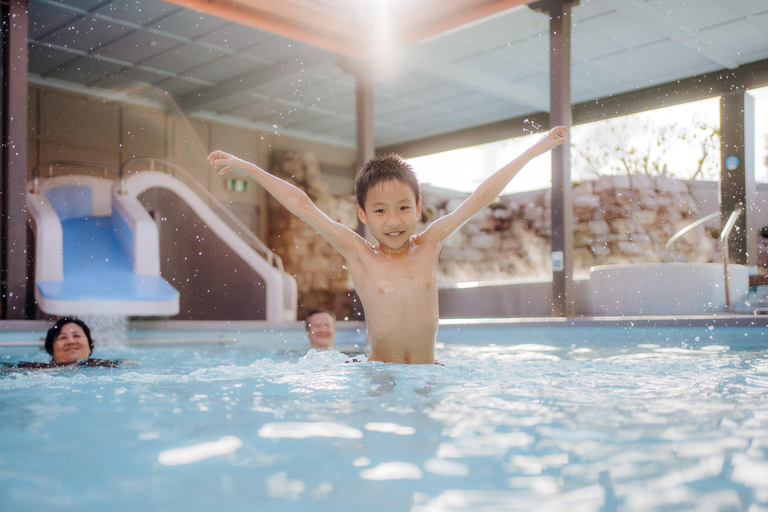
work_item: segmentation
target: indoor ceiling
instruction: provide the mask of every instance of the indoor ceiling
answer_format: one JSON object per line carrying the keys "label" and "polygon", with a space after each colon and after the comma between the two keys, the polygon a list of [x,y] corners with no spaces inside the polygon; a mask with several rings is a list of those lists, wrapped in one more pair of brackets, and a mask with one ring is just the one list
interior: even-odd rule
{"label": "indoor ceiling", "polygon": [[[146,90],[163,91],[172,97],[186,114],[347,146],[355,146],[355,77],[346,72],[353,57],[367,59],[374,68],[374,131],[376,146],[389,145],[549,110],[548,17],[515,1],[461,0],[454,3],[434,0],[388,0],[422,14],[409,17],[402,9],[385,18],[398,30],[386,31],[371,21],[381,19],[358,5],[377,3],[372,0],[249,0],[221,3],[208,0],[204,3],[246,7],[240,17],[228,10],[214,15],[189,9],[182,0],[30,0],[29,69],[31,83],[100,94],[147,96]],[[572,102],[579,103],[657,85],[721,69],[731,69],[768,58],[768,2],[764,0],[583,0],[573,8],[572,51]],[[425,15],[438,5],[453,5],[452,9]],[[263,13],[265,5],[280,12]]]}

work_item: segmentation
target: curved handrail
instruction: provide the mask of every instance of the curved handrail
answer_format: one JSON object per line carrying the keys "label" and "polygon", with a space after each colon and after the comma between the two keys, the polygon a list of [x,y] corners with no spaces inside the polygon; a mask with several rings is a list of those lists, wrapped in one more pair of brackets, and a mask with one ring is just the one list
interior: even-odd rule
{"label": "curved handrail", "polygon": [[[60,166],[83,167],[102,170],[102,176],[106,179],[108,171],[111,171],[122,175],[121,170],[113,167],[75,161],[56,160],[54,161],[50,161],[42,162],[34,166],[32,170],[33,182],[33,187],[31,193],[35,194],[39,194],[39,183],[40,181],[39,170],[46,167],[48,170],[48,177],[52,177],[53,173],[53,166]],[[124,188],[124,183],[121,179],[120,188],[121,186],[121,193],[125,193]]]}
{"label": "curved handrail", "polygon": [[239,219],[214,195],[196,179],[183,168],[172,162],[158,158],[148,157],[137,157],[124,162],[118,171],[119,175],[121,193],[125,193],[125,169],[128,165],[146,161],[150,166],[150,170],[155,170],[156,163],[169,167],[179,172],[192,183],[203,196],[208,200],[210,205],[216,209],[229,221],[236,227],[239,235],[255,249],[263,255],[270,265],[275,266],[280,270],[284,272],[284,266],[281,258],[270,249]]}
{"label": "curved handrail", "polygon": [[729,263],[728,238],[738,218],[744,210],[744,205],[740,203],[730,215],[720,235],[721,254],[724,268],[725,291],[726,299],[726,308],[731,310],[731,301],[730,288],[729,273],[728,269]]}
{"label": "curved handrail", "polygon": [[664,261],[669,260],[669,253],[672,246],[677,240],[698,226],[717,218],[721,218],[722,212],[718,211],[710,214],[697,220],[681,229],[670,238],[665,245]]}

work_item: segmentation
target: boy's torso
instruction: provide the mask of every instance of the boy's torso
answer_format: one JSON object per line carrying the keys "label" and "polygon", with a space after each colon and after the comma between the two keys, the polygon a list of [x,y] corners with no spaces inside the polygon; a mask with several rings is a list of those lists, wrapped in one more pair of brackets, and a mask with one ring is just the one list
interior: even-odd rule
{"label": "boy's torso", "polygon": [[438,297],[435,271],[438,253],[438,245],[423,235],[411,237],[408,248],[403,254],[389,255],[368,246],[360,249],[358,262],[348,262],[355,288],[364,306],[371,350],[370,359],[389,362],[434,364],[434,346],[438,325]]}

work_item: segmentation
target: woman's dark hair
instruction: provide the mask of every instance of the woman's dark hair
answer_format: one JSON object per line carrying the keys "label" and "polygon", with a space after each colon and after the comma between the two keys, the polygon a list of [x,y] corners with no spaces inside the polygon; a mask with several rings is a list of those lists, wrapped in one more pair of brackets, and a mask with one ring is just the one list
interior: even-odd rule
{"label": "woman's dark hair", "polygon": [[94,346],[90,330],[88,326],[82,320],[71,317],[63,317],[56,322],[49,330],[47,333],[45,343],[45,349],[49,354],[53,355],[53,348],[54,342],[61,332],[61,331],[65,324],[73,323],[81,327],[87,337],[91,353],[92,353]]}

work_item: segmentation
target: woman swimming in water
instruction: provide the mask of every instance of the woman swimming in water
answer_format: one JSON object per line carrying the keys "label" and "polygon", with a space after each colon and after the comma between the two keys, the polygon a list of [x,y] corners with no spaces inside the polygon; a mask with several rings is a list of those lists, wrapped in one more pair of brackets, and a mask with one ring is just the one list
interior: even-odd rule
{"label": "woman swimming in water", "polygon": [[69,317],[65,317],[58,320],[48,332],[45,341],[45,349],[53,357],[51,362],[20,362],[15,365],[16,368],[31,369],[58,368],[58,367],[75,366],[117,367],[120,362],[107,360],[90,358],[94,347],[89,327],[80,319]]}

